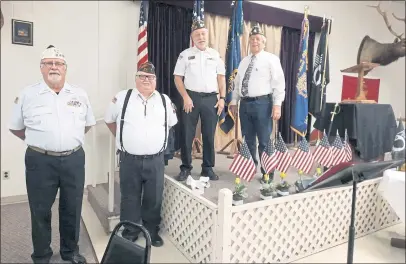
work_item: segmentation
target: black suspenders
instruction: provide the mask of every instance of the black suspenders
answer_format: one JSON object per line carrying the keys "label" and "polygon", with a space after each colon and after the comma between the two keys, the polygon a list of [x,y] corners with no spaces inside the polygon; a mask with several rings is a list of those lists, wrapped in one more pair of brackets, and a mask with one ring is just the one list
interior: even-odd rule
{"label": "black suspenders", "polygon": [[[123,145],[123,141],[122,138],[124,122],[125,113],[127,108],[128,102],[132,92],[132,89],[129,89],[127,92],[124,102],[122,111],[121,115],[120,124],[120,137],[121,151],[127,153]],[[164,124],[165,130],[165,137],[163,146],[159,152],[157,154],[165,150],[167,142],[167,110],[166,101],[164,95],[160,93],[160,94],[163,104],[165,112],[165,120]]]}

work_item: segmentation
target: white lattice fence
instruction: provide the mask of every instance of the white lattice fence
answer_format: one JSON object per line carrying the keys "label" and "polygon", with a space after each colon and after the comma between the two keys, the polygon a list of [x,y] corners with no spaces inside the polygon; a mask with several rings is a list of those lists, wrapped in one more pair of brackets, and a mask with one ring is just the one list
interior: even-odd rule
{"label": "white lattice fence", "polygon": [[203,197],[196,196],[186,187],[165,175],[164,195],[162,207],[162,229],[166,231],[171,240],[182,253],[193,263],[213,263],[215,257],[214,252],[216,245],[217,206]]}
{"label": "white lattice fence", "polygon": [[[351,211],[352,186],[348,186],[292,195],[291,196],[226,208],[232,212],[225,216],[231,219],[220,219],[231,224],[229,238],[225,234],[224,244],[223,261],[235,263],[270,262],[290,262],[348,241],[348,233]],[[356,237],[362,236],[397,222],[398,218],[386,203],[377,195],[377,190],[380,179],[375,179],[358,184],[356,212]]]}

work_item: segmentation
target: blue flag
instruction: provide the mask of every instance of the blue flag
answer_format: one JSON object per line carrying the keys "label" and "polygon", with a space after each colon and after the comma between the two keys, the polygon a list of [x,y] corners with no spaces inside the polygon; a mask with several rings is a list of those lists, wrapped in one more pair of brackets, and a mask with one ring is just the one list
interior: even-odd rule
{"label": "blue flag", "polygon": [[219,122],[220,124],[220,129],[227,135],[234,126],[235,121],[235,117],[228,111],[229,105],[232,99],[232,93],[234,89],[234,79],[237,73],[238,67],[241,60],[241,56],[240,37],[243,33],[243,0],[238,0],[232,2],[233,11],[230,20],[227,49],[226,52],[226,90],[225,107],[222,113],[221,113]]}
{"label": "blue flag", "polygon": [[302,21],[301,39],[299,51],[300,57],[299,62],[299,66],[297,76],[297,82],[295,92],[296,101],[294,106],[293,121],[291,125],[291,129],[296,133],[303,137],[305,136],[307,130],[308,116],[308,99],[307,78],[308,56],[308,48],[309,26],[309,22],[306,16]]}

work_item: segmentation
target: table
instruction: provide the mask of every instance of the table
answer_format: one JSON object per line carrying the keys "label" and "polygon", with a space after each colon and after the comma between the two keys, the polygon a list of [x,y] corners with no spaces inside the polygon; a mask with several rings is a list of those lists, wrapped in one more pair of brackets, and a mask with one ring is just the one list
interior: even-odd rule
{"label": "table", "polygon": [[[386,170],[380,183],[378,189],[378,193],[387,201],[403,223],[405,223],[405,192],[406,194],[405,185],[405,179],[406,177],[405,172],[392,170]],[[405,248],[405,239],[391,238],[391,245],[395,247],[401,248]]]}
{"label": "table", "polygon": [[[336,137],[337,129],[341,137],[344,137],[346,128],[350,143],[359,154],[360,158],[365,161],[371,161],[382,157],[387,152],[391,151],[396,133],[397,124],[392,107],[388,104],[373,104],[351,103],[340,103],[338,109],[338,114],[335,115],[332,126],[330,137]],[[324,110],[314,124],[314,128],[327,133],[330,125],[331,113],[334,109],[335,103],[326,103]]]}

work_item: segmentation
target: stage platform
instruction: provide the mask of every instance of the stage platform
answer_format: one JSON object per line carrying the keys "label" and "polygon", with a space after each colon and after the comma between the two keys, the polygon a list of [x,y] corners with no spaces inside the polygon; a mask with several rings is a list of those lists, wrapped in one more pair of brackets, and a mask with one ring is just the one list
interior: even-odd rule
{"label": "stage platform", "polygon": [[[216,154],[216,165],[214,170],[218,175],[220,179],[217,181],[210,181],[210,188],[205,188],[203,197],[212,202],[217,204],[218,198],[219,190],[223,188],[234,189],[235,175],[229,171],[229,167],[233,159],[229,159],[224,155]],[[260,201],[259,190],[261,186],[260,182],[262,175],[260,172],[260,168],[258,165],[257,173],[251,182],[242,181],[247,187],[248,197],[243,201],[246,203]],[[170,160],[165,169],[165,174],[172,178],[180,172],[181,159],[175,157],[174,159]],[[193,164],[192,177],[197,181],[200,176],[202,159],[193,159],[192,164]],[[294,182],[298,179],[297,170],[292,167],[290,167],[287,173],[286,180],[293,185]],[[276,184],[280,182],[279,173],[276,173],[274,179]],[[186,182],[181,183],[188,188],[191,188],[185,184]],[[291,192],[293,192],[295,188],[291,187]],[[315,171],[315,166],[312,171]]]}
{"label": "stage platform", "polygon": [[[195,195],[185,183],[176,182],[173,178],[179,171],[180,159],[172,159],[166,169],[164,197],[162,211],[162,228],[176,247],[193,263],[283,263],[292,262],[347,242],[351,211],[352,185],[348,185],[305,193],[293,194],[268,200],[260,200],[259,194],[260,182],[260,174],[251,182],[247,184],[249,196],[243,205],[232,206],[232,195],[235,177],[228,170],[231,160],[218,154],[216,170],[220,177],[219,181],[210,182],[211,187],[205,190],[204,195]],[[387,227],[399,223],[399,219],[390,206],[377,194],[380,178],[360,182],[357,189],[356,222],[356,239]],[[201,160],[193,160],[194,170],[191,174],[195,179],[199,178]],[[286,179],[292,184],[297,180],[297,173],[291,168]],[[279,177],[275,174],[275,181],[279,182]]]}
{"label": "stage platform", "polygon": [[[178,182],[172,178],[179,173],[180,160],[175,157],[165,168],[165,185],[162,209],[162,230],[182,254],[192,263],[259,263],[292,262],[347,242],[350,219],[352,186],[344,186],[275,198],[268,200],[260,200],[259,193],[261,174],[247,184],[249,196],[242,205],[232,206],[232,194],[235,176],[227,170],[232,161],[223,155],[217,155],[215,171],[220,177],[220,181],[210,181],[211,187],[205,189],[204,195],[195,195],[184,182]],[[357,194],[356,237],[361,237],[379,230],[399,223],[399,219],[390,207],[380,196],[377,191],[380,178],[361,182],[358,187]],[[116,176],[115,200],[114,213],[106,213],[107,195],[107,184],[99,184],[96,188],[89,186],[89,201],[102,223],[106,219],[104,225],[107,232],[119,220],[119,209],[120,197],[118,179]],[[202,159],[194,159],[193,164],[194,168],[192,172],[193,179],[199,179]],[[296,170],[290,167],[286,180],[293,185],[297,178]],[[279,175],[275,175],[275,183],[280,181]],[[97,193],[104,193],[104,199]],[[104,211],[99,210],[104,206]]]}

